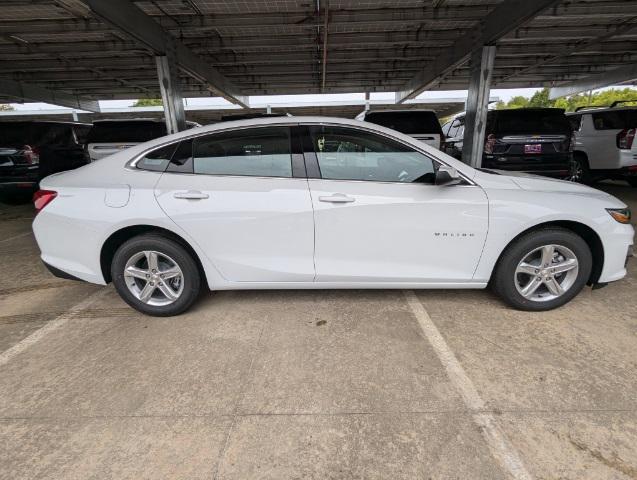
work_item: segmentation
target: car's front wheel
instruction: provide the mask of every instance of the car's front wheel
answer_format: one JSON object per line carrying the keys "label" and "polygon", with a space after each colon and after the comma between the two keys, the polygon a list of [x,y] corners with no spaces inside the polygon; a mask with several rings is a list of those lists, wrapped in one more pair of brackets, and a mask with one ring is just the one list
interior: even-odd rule
{"label": "car's front wheel", "polygon": [[546,228],[528,233],[519,238],[504,251],[496,267],[492,281],[493,288],[505,302],[518,309],[532,311],[543,311],[560,307],[576,296],[588,281],[592,267],[592,254],[586,242],[578,235],[571,231],[560,228]]}
{"label": "car's front wheel", "polygon": [[119,294],[129,305],[143,313],[155,316],[168,316],[177,315],[188,309],[196,299],[200,291],[201,285],[200,273],[192,256],[177,242],[163,235],[151,233],[138,236],[130,239],[120,246],[115,253],[111,267],[111,273],[114,285]]}

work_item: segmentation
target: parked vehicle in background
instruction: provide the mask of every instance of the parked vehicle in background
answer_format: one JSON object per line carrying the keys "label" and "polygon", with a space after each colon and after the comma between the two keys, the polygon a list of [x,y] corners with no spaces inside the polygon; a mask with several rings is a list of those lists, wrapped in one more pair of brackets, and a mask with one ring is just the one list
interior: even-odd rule
{"label": "parked vehicle in background", "polygon": [[363,112],[355,118],[358,120],[369,122],[389,128],[417,139],[435,148],[440,149],[443,138],[440,123],[434,111],[430,110],[412,109],[405,110],[381,110],[367,111]]}
{"label": "parked vehicle in background", "polygon": [[575,134],[574,159],[580,182],[591,184],[594,180],[611,179],[624,179],[633,187],[637,187],[637,144],[635,137],[637,130],[637,107],[619,107],[624,102],[615,102],[611,107],[582,109],[567,115]]}
{"label": "parked vehicle in background", "polygon": [[[520,108],[522,109],[492,110],[488,112],[482,163],[482,167],[510,171],[520,171],[558,178],[569,179],[573,176],[572,147],[574,143],[572,129],[563,109],[549,108]],[[456,158],[461,159],[464,135],[464,113],[443,125],[443,132],[447,134],[442,150]]]}
{"label": "parked vehicle in background", "polygon": [[50,174],[73,169],[83,165],[87,163],[83,151],[83,142],[91,125],[74,122],[44,121],[9,121],[0,123],[0,191],[6,196],[15,197],[19,196],[28,197],[36,190],[40,180]]}
{"label": "parked vehicle in background", "polygon": [[520,174],[508,175],[470,167],[407,135],[373,124],[338,118],[312,117],[280,117],[220,123],[154,140],[80,169],[44,179],[34,201],[39,212],[32,224],[42,259],[54,274],[101,284],[112,282],[126,303],[147,314],[164,316],[182,313],[196,300],[201,289],[452,288],[484,288],[489,285],[514,308],[537,311],[559,307],[575,297],[586,284],[593,285],[623,279],[634,236],[628,207],[618,199],[587,186]]}
{"label": "parked vehicle in background", "polygon": [[[135,118],[137,119],[112,119],[98,120],[94,121],[87,138],[86,146],[87,154],[91,161],[95,161],[124,149],[129,148],[135,145],[167,135],[167,129],[164,119]],[[187,128],[192,128],[200,125],[193,122],[187,122]]]}

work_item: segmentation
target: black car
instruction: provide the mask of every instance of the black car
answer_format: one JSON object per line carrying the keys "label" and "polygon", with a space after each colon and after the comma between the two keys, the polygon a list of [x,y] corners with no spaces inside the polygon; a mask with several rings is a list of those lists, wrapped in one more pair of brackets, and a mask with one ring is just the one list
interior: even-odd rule
{"label": "black car", "polygon": [[[493,110],[488,112],[482,163],[482,167],[486,168],[515,171],[520,171],[559,178],[569,178],[572,165],[572,151],[574,144],[572,128],[562,109],[552,108],[525,108],[521,109]],[[443,125],[443,133],[446,138],[443,150],[447,154],[461,159],[464,134],[464,114]]]}
{"label": "black car", "polygon": [[9,121],[0,123],[0,192],[6,196],[30,196],[37,188],[39,181],[50,174],[76,168],[87,163],[83,150],[83,143],[91,125],[73,122],[41,121]]}

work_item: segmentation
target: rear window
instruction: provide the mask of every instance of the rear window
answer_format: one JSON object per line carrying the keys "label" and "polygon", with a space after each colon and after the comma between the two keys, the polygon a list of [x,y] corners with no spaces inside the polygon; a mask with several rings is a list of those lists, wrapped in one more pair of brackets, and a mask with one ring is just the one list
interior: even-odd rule
{"label": "rear window", "polygon": [[593,123],[595,130],[619,130],[627,128],[633,128],[637,127],[637,110],[617,110],[615,111],[598,112],[592,114]]}
{"label": "rear window", "polygon": [[433,112],[420,112],[416,111],[412,112],[407,111],[405,112],[373,112],[366,114],[365,121],[393,129],[405,134],[419,134],[423,133],[438,134],[442,134],[442,130],[439,121]]}
{"label": "rear window", "polygon": [[3,122],[0,125],[0,146],[5,147],[22,147],[23,145],[32,143],[31,130],[31,124],[25,123]]}
{"label": "rear window", "polygon": [[162,122],[126,121],[108,122],[95,122],[87,137],[87,143],[109,143],[132,142],[144,142],[167,135],[165,124]]}
{"label": "rear window", "polygon": [[59,146],[71,146],[75,144],[72,132],[71,126],[67,124],[48,123],[28,122],[4,122],[0,124],[0,146],[7,147],[20,147],[27,145],[34,147]]}
{"label": "rear window", "polygon": [[495,133],[516,134],[547,134],[559,132],[569,132],[572,130],[571,125],[562,110],[529,110],[519,109],[517,110],[497,111],[495,124],[493,127]]}

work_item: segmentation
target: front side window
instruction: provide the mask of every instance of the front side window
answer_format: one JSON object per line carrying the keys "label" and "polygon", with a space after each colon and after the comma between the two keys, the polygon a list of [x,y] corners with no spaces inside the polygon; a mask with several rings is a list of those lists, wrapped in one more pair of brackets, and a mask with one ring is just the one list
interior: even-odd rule
{"label": "front side window", "polygon": [[289,127],[261,127],[218,133],[195,138],[193,144],[193,169],[195,174],[250,176],[273,177],[292,177],[292,168]]}
{"label": "front side window", "polygon": [[310,131],[322,178],[336,180],[354,180],[411,183],[415,182],[428,183],[433,183],[435,175],[434,163],[430,158],[406,145],[374,133],[351,128],[324,126],[313,126]]}

